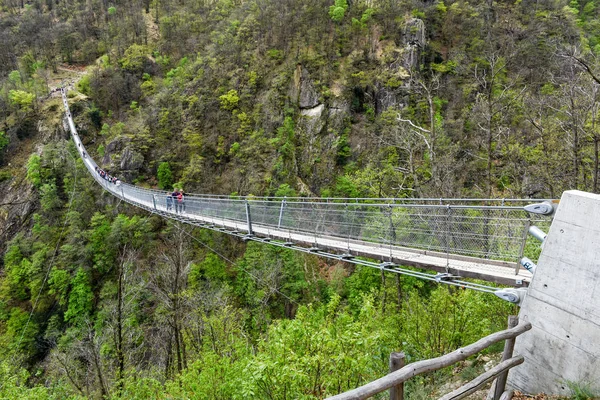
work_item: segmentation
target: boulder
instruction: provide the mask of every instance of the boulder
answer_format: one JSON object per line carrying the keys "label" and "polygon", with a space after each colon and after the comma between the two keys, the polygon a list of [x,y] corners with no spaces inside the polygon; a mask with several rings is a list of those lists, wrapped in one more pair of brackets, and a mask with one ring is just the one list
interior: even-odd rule
{"label": "boulder", "polygon": [[144,158],[141,154],[134,150],[129,146],[124,149],[124,150],[121,156],[120,167],[121,170],[128,171],[137,170],[141,169],[144,163]]}
{"label": "boulder", "polygon": [[105,148],[105,153],[101,163],[105,165],[111,164],[112,156],[122,151],[128,142],[128,140],[124,138],[118,138],[108,144]]}

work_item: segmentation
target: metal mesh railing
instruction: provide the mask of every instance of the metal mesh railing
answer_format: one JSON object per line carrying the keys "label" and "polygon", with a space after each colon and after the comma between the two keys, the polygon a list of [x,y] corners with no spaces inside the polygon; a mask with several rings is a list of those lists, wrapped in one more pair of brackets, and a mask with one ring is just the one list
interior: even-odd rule
{"label": "metal mesh railing", "polygon": [[509,261],[518,261],[522,256],[528,228],[531,224],[546,223],[550,218],[530,214],[522,209],[528,200],[510,199],[333,199],[245,197],[186,194],[181,211],[168,207],[169,193],[152,189],[146,189],[123,183],[116,185],[105,180],[96,173],[97,164],[88,155],[78,136],[63,92],[63,98],[71,133],[86,167],[97,182],[114,195],[128,202],[182,221],[198,221],[255,234],[280,238],[300,234],[306,237],[323,238],[331,238],[351,244],[361,243],[375,248],[390,247],[403,247],[423,251]]}

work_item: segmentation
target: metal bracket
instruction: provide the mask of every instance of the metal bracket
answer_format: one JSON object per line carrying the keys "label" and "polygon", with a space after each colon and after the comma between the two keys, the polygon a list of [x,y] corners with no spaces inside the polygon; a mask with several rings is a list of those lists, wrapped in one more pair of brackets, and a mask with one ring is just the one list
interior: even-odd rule
{"label": "metal bracket", "polygon": [[541,203],[530,204],[525,206],[524,207],[525,211],[536,214],[549,215],[553,214],[555,210],[551,202],[543,202]]}
{"label": "metal bracket", "polygon": [[444,281],[448,281],[459,277],[457,276],[455,276],[449,273],[437,273],[435,276],[435,280],[438,282]]}
{"label": "metal bracket", "polygon": [[524,299],[527,293],[527,289],[523,288],[504,288],[506,289],[501,289],[494,292],[496,296],[504,300],[512,303],[518,305],[520,305]]}

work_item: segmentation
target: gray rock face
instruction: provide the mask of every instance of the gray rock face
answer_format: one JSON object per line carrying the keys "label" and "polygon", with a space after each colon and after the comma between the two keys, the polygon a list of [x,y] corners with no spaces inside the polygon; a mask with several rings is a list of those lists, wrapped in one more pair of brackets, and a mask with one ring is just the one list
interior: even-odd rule
{"label": "gray rock face", "polygon": [[125,146],[127,142],[124,138],[117,138],[108,144],[105,148],[105,154],[102,160],[102,164],[106,165],[111,164],[112,156],[121,151]]}
{"label": "gray rock face", "polygon": [[38,201],[38,197],[32,185],[25,179],[14,177],[0,182],[0,254],[4,254],[8,241],[27,224],[30,219],[31,214],[35,211],[35,205]]}
{"label": "gray rock face", "polygon": [[394,107],[400,109],[404,108],[407,104],[405,96],[409,93],[405,86],[399,87],[401,88],[391,89],[386,87],[379,82],[376,86],[374,95],[376,104],[376,111],[378,114],[384,111],[390,107]]}
{"label": "gray rock face", "polygon": [[405,47],[404,64],[408,70],[417,68],[420,62],[421,54],[422,50],[426,44],[425,29],[425,25],[423,21],[417,18],[414,18],[407,21],[404,32],[404,39]]}
{"label": "gray rock face", "polygon": [[126,147],[121,156],[120,169],[128,171],[135,170],[139,170],[143,165],[144,161],[144,157],[139,153],[133,150],[130,146]]}
{"label": "gray rock face", "polygon": [[329,130],[340,132],[345,128],[346,124],[346,120],[350,114],[350,103],[345,99],[341,97],[337,97],[332,100],[331,105],[328,110],[329,111],[328,120],[328,126]]}
{"label": "gray rock face", "polygon": [[310,109],[315,107],[320,104],[319,95],[315,88],[308,71],[302,66],[298,65],[294,73],[294,78],[291,89],[290,96],[295,103],[302,109]]}
{"label": "gray rock face", "polygon": [[[105,154],[102,160],[102,166],[109,171],[115,174],[122,179],[128,181],[136,178],[139,172],[144,166],[144,156],[133,147],[128,138],[117,138],[108,144],[105,149]],[[120,169],[120,173],[116,171]]]}

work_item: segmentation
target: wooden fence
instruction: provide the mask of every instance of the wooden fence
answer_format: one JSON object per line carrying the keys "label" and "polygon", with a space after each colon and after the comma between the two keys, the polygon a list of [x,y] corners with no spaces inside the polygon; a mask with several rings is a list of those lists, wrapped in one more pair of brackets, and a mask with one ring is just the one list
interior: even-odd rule
{"label": "wooden fence", "polygon": [[520,356],[512,357],[516,337],[531,329],[531,323],[518,324],[517,316],[510,316],[508,323],[508,329],[490,335],[481,339],[474,343],[437,358],[419,361],[404,366],[404,353],[393,353],[390,357],[390,374],[355,389],[328,398],[328,400],[360,400],[368,398],[389,389],[390,393],[390,400],[404,400],[404,382],[413,377],[424,373],[438,370],[460,362],[502,340],[506,340],[502,360],[498,365],[452,392],[441,397],[440,400],[456,400],[461,399],[478,390],[487,383],[496,378],[495,384],[490,392],[487,399],[499,400],[510,399],[510,392],[505,392],[505,388],[508,371],[513,367],[523,363],[524,358]]}

